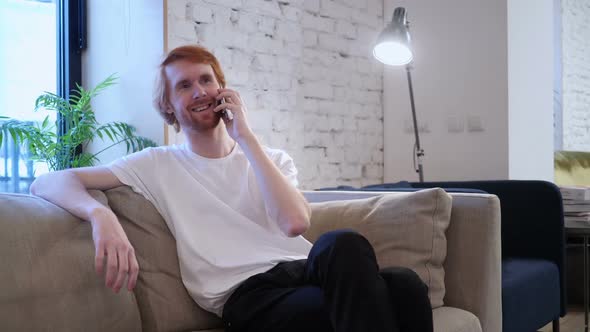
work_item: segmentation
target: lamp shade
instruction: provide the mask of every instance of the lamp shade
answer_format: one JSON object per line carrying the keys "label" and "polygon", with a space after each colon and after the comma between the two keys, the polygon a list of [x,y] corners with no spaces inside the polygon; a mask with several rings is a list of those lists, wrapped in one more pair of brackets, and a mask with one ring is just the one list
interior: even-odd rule
{"label": "lamp shade", "polygon": [[410,46],[411,42],[406,16],[406,10],[402,7],[398,7],[394,11],[392,20],[379,35],[373,49],[373,54],[376,59],[385,64],[388,65],[398,66],[407,64],[411,62],[413,58],[413,54]]}

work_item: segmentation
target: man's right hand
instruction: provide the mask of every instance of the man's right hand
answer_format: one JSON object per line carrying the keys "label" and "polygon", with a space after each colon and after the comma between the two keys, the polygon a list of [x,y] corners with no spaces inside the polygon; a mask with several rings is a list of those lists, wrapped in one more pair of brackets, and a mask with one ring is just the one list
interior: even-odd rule
{"label": "man's right hand", "polygon": [[116,292],[120,290],[127,277],[127,289],[131,291],[136,285],[139,269],[134,250],[116,216],[113,212],[89,195],[88,190],[92,189],[101,190],[106,190],[123,185],[121,181],[105,166],[96,166],[92,167],[77,168],[53,172],[41,175],[33,182],[30,188],[32,194],[40,197],[61,207],[82,220],[91,221],[95,248],[95,266],[97,274],[102,274],[106,264],[105,284]]}
{"label": "man's right hand", "polygon": [[95,245],[95,265],[96,271],[100,276],[105,270],[106,265],[105,282],[106,286],[118,293],[127,278],[127,289],[130,291],[135,287],[139,271],[139,267],[134,250],[116,216],[111,210],[105,207],[96,209],[92,214],[91,219],[93,240]]}

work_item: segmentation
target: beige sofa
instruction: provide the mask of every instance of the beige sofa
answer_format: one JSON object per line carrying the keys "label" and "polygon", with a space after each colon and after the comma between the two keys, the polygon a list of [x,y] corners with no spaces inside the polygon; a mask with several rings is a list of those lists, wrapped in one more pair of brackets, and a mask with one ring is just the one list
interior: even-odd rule
{"label": "beige sofa", "polygon": [[[136,289],[132,292],[122,291],[117,295],[104,286],[104,279],[94,273],[94,252],[90,224],[79,220],[63,210],[39,198],[14,194],[0,194],[0,255],[2,266],[0,273],[0,331],[7,331],[196,331],[223,332],[221,322],[217,317],[202,310],[192,301],[181,282],[174,240],[160,216],[149,202],[125,186],[107,191],[92,193],[116,213],[136,251],[141,270]],[[446,287],[443,306],[433,310],[435,332],[501,332],[500,241],[500,208],[498,199],[494,195],[472,194],[452,194],[452,207],[449,225],[446,231],[447,251],[444,263],[444,283]],[[309,201],[341,200],[381,195],[404,195],[403,193],[305,192]]]}

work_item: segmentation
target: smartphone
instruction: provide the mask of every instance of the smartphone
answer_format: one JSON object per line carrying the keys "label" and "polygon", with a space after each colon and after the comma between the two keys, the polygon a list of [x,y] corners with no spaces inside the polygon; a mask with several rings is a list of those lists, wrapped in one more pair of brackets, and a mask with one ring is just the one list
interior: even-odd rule
{"label": "smartphone", "polygon": [[[233,116],[232,112],[228,109],[223,109],[225,110],[220,111],[222,117],[229,121],[233,120]],[[225,103],[225,98],[221,98],[217,103],[217,105],[221,105],[221,104]]]}

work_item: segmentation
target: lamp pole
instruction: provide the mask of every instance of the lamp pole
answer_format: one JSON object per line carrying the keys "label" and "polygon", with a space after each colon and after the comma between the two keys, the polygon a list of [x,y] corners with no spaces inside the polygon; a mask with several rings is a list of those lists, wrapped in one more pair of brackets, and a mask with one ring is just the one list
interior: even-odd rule
{"label": "lamp pole", "polygon": [[417,163],[417,167],[416,171],[419,175],[419,181],[424,182],[422,158],[424,156],[424,152],[420,144],[419,135],[419,131],[417,123],[417,119],[416,114],[414,98],[412,81],[411,76],[411,65],[407,63],[406,67],[407,77],[408,82],[410,99],[411,107],[413,122],[413,126],[416,144],[415,149],[416,159]]}
{"label": "lamp pole", "polygon": [[397,66],[406,65],[407,78],[408,82],[415,139],[415,148],[414,167],[416,172],[419,173],[419,181],[424,183],[423,166],[422,161],[424,152],[420,144],[413,90],[411,75],[411,65],[413,58],[411,46],[411,39],[409,31],[409,24],[407,20],[406,11],[404,7],[397,7],[394,11],[392,20],[383,30],[379,35],[373,49],[373,55],[381,62],[387,65]]}

